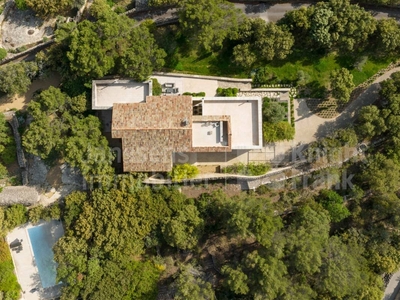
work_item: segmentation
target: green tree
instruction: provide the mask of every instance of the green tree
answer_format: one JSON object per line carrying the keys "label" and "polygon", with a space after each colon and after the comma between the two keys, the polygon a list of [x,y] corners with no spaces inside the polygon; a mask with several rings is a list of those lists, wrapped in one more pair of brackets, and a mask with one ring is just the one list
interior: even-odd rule
{"label": "green tree", "polygon": [[400,174],[400,168],[399,164],[392,160],[379,153],[370,158],[361,175],[362,180],[368,183],[371,189],[376,192],[385,194],[386,193],[395,192],[399,190],[400,186],[398,180],[396,179]]}
{"label": "green tree", "polygon": [[269,99],[264,98],[263,101],[263,106],[262,110],[263,116],[263,122],[273,123],[277,123],[283,121],[284,121],[285,117],[288,113],[284,107],[277,102]]}
{"label": "green tree", "polygon": [[330,223],[330,219],[326,211],[318,207],[304,206],[297,212],[294,218],[294,222],[289,227],[286,234],[287,242],[285,248],[285,254],[288,266],[292,267],[298,274],[311,275],[317,273],[322,264],[323,256],[322,251],[326,245],[329,237]]}
{"label": "green tree", "polygon": [[0,179],[2,179],[8,176],[8,171],[6,167],[4,165],[0,163]]}
{"label": "green tree", "polygon": [[23,94],[28,91],[30,85],[32,80],[36,75],[37,69],[38,71],[37,65],[33,62],[20,62],[18,63],[10,64],[0,68],[0,90],[10,96],[18,94]]}
{"label": "green tree", "polygon": [[[90,266],[94,263],[89,262],[89,276],[94,277],[96,284],[94,287],[94,291],[88,294],[88,299],[148,299],[148,300],[156,298],[158,292],[157,283],[160,273],[152,262],[144,261],[145,262],[128,260],[123,262],[106,261],[103,267],[95,265],[95,268]],[[101,278],[100,281],[96,279]]]}
{"label": "green tree", "polygon": [[174,283],[177,289],[174,299],[181,300],[189,299],[204,300],[215,300],[216,298],[211,284],[205,281],[202,277],[205,277],[203,273],[191,265],[183,266],[180,273]]}
{"label": "green tree", "polygon": [[232,214],[228,222],[228,228],[231,234],[240,236],[244,238],[249,237],[255,237],[259,243],[265,247],[271,246],[273,235],[282,228],[282,223],[280,218],[275,216],[269,199],[263,198],[257,198],[247,197],[235,203],[231,209]]}
{"label": "green tree", "polygon": [[313,13],[311,23],[311,36],[313,40],[317,43],[318,47],[323,48],[329,49],[332,45],[332,39],[330,29],[332,25],[331,20],[335,13],[328,7],[322,6],[316,6],[316,7]]}
{"label": "green tree", "polygon": [[[85,20],[77,25],[77,29],[71,33],[71,41],[69,45],[69,51],[67,54],[70,64],[71,70],[75,72],[80,76],[88,76],[92,78],[101,77],[109,73],[115,64],[113,55],[111,54],[113,49],[109,42],[106,42],[107,37],[99,37],[98,31],[105,30],[95,23]],[[125,31],[125,28],[120,29]]]}
{"label": "green tree", "polygon": [[73,0],[62,0],[55,2],[51,0],[25,0],[27,6],[33,10],[42,17],[49,17],[64,13],[71,8],[71,7],[74,2]]}
{"label": "green tree", "polygon": [[314,12],[313,6],[309,7],[302,7],[298,9],[293,10],[286,13],[283,18],[278,21],[278,25],[282,25],[286,26],[293,35],[295,39],[297,45],[301,45],[308,44],[310,39],[310,34],[309,34],[312,23],[312,16]]}
{"label": "green tree", "polygon": [[285,29],[273,23],[268,23],[258,17],[253,19],[246,19],[240,27],[238,37],[240,44],[234,47],[233,52],[233,60],[238,65],[245,68],[249,68],[257,61],[263,62],[286,58],[287,55],[291,53],[291,50],[294,43],[294,39],[290,32]]}
{"label": "green tree", "polygon": [[30,124],[28,128],[23,135],[22,144],[25,150],[44,159],[48,157],[52,152],[61,148],[63,143],[62,134],[64,127],[60,121],[56,119],[51,121],[48,116],[43,113],[36,116],[35,120]]}
{"label": "green tree", "polygon": [[384,19],[378,20],[377,24],[377,28],[374,37],[375,45],[377,46],[378,54],[381,55],[390,55],[395,53],[399,49],[400,45],[400,29],[395,19]]}
{"label": "green tree", "polygon": [[331,190],[322,190],[318,198],[323,207],[328,211],[332,222],[339,222],[349,216],[350,216],[350,213],[348,209],[344,206],[343,199],[340,195],[335,192]]}
{"label": "green tree", "polygon": [[263,133],[264,141],[268,143],[286,140],[292,140],[294,137],[295,133],[295,129],[289,123],[285,121],[280,121],[282,122],[274,123],[266,123],[268,122],[263,123]]}
{"label": "green tree", "polygon": [[247,43],[246,44],[242,44],[236,45],[233,49],[233,60],[235,64],[243,68],[250,68],[257,62],[258,58],[256,54],[253,50],[251,44]]}
{"label": "green tree", "polygon": [[23,224],[27,222],[27,211],[26,207],[20,204],[16,204],[9,207],[5,210],[5,223],[7,228],[10,229],[14,229],[14,228]]}
{"label": "green tree", "polygon": [[21,288],[18,282],[14,272],[14,267],[12,259],[8,245],[3,238],[0,241],[0,295],[1,299],[12,300],[16,300],[20,298]]}
{"label": "green tree", "polygon": [[189,38],[190,42],[194,49],[209,51],[220,48],[225,40],[227,38],[237,31],[239,21],[243,18],[242,14],[239,10],[235,8],[233,4],[223,0],[186,0],[181,2],[181,7],[179,11],[179,19],[180,25],[185,35]]}
{"label": "green tree", "polygon": [[357,252],[358,249],[345,244],[336,236],[334,236],[329,239],[327,246],[324,250],[324,259],[319,273],[316,277],[316,288],[319,296],[326,297],[330,299],[342,299],[348,296],[359,297],[358,290],[362,290],[365,283],[363,267],[361,262],[362,258]]}
{"label": "green tree", "polygon": [[332,47],[337,48],[344,53],[351,52],[355,52],[363,49],[367,44],[369,37],[375,32],[376,26],[376,21],[370,13],[357,5],[350,4],[350,0],[332,0],[328,2],[320,2],[315,7],[311,27],[314,28],[314,33],[318,38],[319,44],[329,48]]}
{"label": "green tree", "polygon": [[28,214],[29,221],[33,223],[33,224],[37,224],[43,216],[44,211],[44,207],[42,205],[38,205],[38,206],[33,207],[29,209]]}
{"label": "green tree", "polygon": [[197,167],[193,165],[187,164],[179,164],[174,166],[172,170],[168,174],[172,181],[180,182],[185,179],[189,179],[194,178],[197,176],[199,172]]}
{"label": "green tree", "polygon": [[182,249],[193,249],[197,244],[203,232],[204,224],[204,220],[200,217],[196,206],[192,205],[187,205],[180,211],[178,211],[176,215],[168,220],[164,225],[162,229],[163,235],[168,244],[174,247]]}
{"label": "green tree", "polygon": [[[55,259],[58,264],[57,279],[63,281],[66,285],[63,290],[62,299],[110,299],[115,297],[119,299],[154,299],[157,292],[157,283],[160,272],[155,264],[139,256],[144,250],[144,238],[150,235],[157,227],[164,218],[168,218],[171,212],[166,203],[175,197],[179,198],[181,195],[165,188],[153,193],[151,189],[142,186],[136,190],[109,189],[105,186],[101,189],[96,189],[89,193],[83,192],[74,192],[66,197],[64,213],[66,228],[66,234],[54,246]],[[138,183],[132,180],[132,186]]]}
{"label": "green tree", "polygon": [[[124,15],[120,16],[110,9],[103,0],[96,0],[91,8],[93,13],[99,19],[95,22],[84,21],[78,24],[77,28],[71,32],[69,28],[65,31],[57,33],[57,39],[67,41],[69,49],[67,56],[70,62],[71,70],[81,77],[97,78],[112,73],[119,73],[124,76],[128,76],[140,81],[147,79],[155,68],[162,66],[164,63],[165,52],[159,49],[155,43],[154,38],[150,33],[149,28],[143,25],[136,26],[133,20]],[[65,35],[71,35],[67,39]]]}
{"label": "green tree", "polygon": [[96,116],[89,116],[83,119],[75,119],[71,128],[71,133],[65,142],[64,158],[71,166],[79,168],[84,176],[88,177],[92,175],[98,176],[114,174],[111,166],[114,156],[110,148],[109,148],[107,139],[102,135],[101,128],[101,122]]}
{"label": "green tree", "polygon": [[226,276],[226,284],[230,290],[239,295],[244,295],[248,294],[250,290],[247,284],[248,278],[248,276],[242,271],[240,267],[236,269],[234,269],[229,266],[226,265],[222,267],[222,274]]}
{"label": "green tree", "polygon": [[3,113],[0,113],[0,155],[5,149],[5,148],[11,141],[10,135],[11,133],[4,115]]}
{"label": "green tree", "polygon": [[0,48],[0,60],[4,60],[2,59],[6,58],[7,54],[7,52],[4,48]]}
{"label": "green tree", "polygon": [[333,71],[330,76],[331,84],[332,96],[338,100],[340,102],[345,103],[349,101],[350,99],[351,93],[352,91],[355,86],[353,82],[353,75],[345,68],[341,68],[343,69]]}
{"label": "green tree", "polygon": [[356,133],[354,128],[343,128],[345,129],[340,129],[334,132],[333,137],[334,138],[340,141],[341,145],[344,146],[355,147],[358,143],[358,137]]}
{"label": "green tree", "polygon": [[[164,50],[158,48],[153,36],[146,26],[139,26],[130,32],[129,40],[132,44],[119,59],[118,66],[119,64],[119,73],[122,75],[133,78],[136,80],[141,81],[147,80],[154,70],[164,65],[164,58],[167,56]],[[139,43],[134,41],[142,41]]]}
{"label": "green tree", "polygon": [[258,251],[254,251],[246,256],[243,262],[244,267],[248,270],[248,283],[251,293],[255,299],[261,299],[265,298],[270,299],[274,299],[284,295],[288,287],[289,283],[288,279],[285,277],[287,273],[287,269],[284,262],[275,257],[269,255],[265,256],[259,254]]}
{"label": "green tree", "polygon": [[101,125],[100,121],[97,117],[91,116],[85,118],[80,114],[85,111],[87,103],[85,95],[80,95],[72,98],[67,95],[57,88],[52,87],[42,92],[32,101],[29,103],[28,110],[34,118],[24,134],[23,139],[23,145],[25,150],[42,158],[46,158],[53,154],[62,155],[69,164],[80,169],[83,175],[87,178],[92,175],[108,175],[113,173],[111,165],[114,158],[113,154],[108,146],[108,142],[101,132]]}
{"label": "green tree", "polygon": [[373,105],[369,105],[371,106],[366,106],[362,107],[359,113],[358,122],[361,124],[356,127],[357,132],[363,137],[369,139],[373,137],[381,134],[387,130],[386,124],[385,123],[385,119],[378,107]]}

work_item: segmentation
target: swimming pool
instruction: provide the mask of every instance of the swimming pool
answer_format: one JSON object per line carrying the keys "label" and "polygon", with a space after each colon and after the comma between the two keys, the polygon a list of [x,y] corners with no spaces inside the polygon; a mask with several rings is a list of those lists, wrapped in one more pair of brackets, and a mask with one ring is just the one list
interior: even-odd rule
{"label": "swimming pool", "polygon": [[47,288],[56,285],[56,269],[57,265],[54,259],[52,248],[57,240],[63,235],[63,230],[61,222],[55,221],[50,222],[46,222],[41,225],[33,227],[28,229],[28,233],[30,241],[31,246],[33,251],[35,263],[39,272],[40,280],[43,288]]}

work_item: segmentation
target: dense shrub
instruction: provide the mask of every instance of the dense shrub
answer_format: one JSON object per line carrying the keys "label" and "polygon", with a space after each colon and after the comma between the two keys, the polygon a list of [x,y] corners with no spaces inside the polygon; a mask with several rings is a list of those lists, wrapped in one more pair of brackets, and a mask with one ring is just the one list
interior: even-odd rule
{"label": "dense shrub", "polygon": [[280,141],[287,140],[292,140],[294,137],[295,133],[295,129],[292,125],[285,121],[281,121],[277,123],[272,123],[264,122],[263,125],[263,134],[264,142],[270,143]]}
{"label": "dense shrub", "polygon": [[162,94],[162,87],[161,85],[156,78],[152,78],[151,81],[152,79],[152,92],[153,96],[158,96]]}
{"label": "dense shrub", "polygon": [[185,95],[189,95],[193,97],[204,97],[206,95],[205,92],[192,93],[190,92],[186,92],[182,94]]}
{"label": "dense shrub", "polygon": [[14,268],[11,256],[8,247],[7,243],[5,242],[3,238],[0,238],[0,299],[14,300],[19,299],[20,293],[20,287],[17,281],[17,279],[14,273]]}
{"label": "dense shrub", "polygon": [[7,56],[7,52],[4,48],[0,48],[0,60],[2,60]]}
{"label": "dense shrub", "polygon": [[291,96],[290,99],[290,116],[291,122],[290,122],[292,127],[294,128],[295,127],[295,123],[294,106],[294,97]]}
{"label": "dense shrub", "polygon": [[329,213],[332,222],[338,222],[350,216],[350,212],[344,204],[343,197],[338,194],[334,191],[330,190],[322,190],[318,198],[320,199],[318,199],[322,205]]}
{"label": "dense shrub", "polygon": [[259,86],[267,83],[271,83],[275,81],[276,79],[276,77],[274,73],[269,71],[267,68],[260,68],[256,70],[253,77],[253,86]]}
{"label": "dense shrub", "polygon": [[199,172],[197,167],[193,165],[187,164],[182,164],[178,165],[175,165],[170,173],[169,171],[167,176],[171,177],[171,181],[179,182],[185,179],[188,179],[193,178],[197,176]]}
{"label": "dense shrub", "polygon": [[149,6],[169,6],[178,4],[180,2],[177,0],[149,0],[148,2]]}
{"label": "dense shrub", "polygon": [[61,211],[59,205],[56,203],[48,207],[44,207],[41,205],[32,208],[28,211],[29,221],[33,223],[38,223],[40,219],[43,219],[47,221],[54,220],[59,220],[61,217]]}
{"label": "dense shrub", "polygon": [[9,165],[13,163],[17,160],[16,149],[16,145],[14,139],[12,139],[10,143],[5,147],[4,151],[0,154],[0,158],[2,162],[6,165]]}
{"label": "dense shrub", "polygon": [[286,120],[288,112],[287,103],[280,103],[272,100],[266,97],[267,98],[263,98],[262,109],[262,116],[263,122],[273,123],[277,123]]}
{"label": "dense shrub", "polygon": [[12,229],[27,222],[27,211],[26,207],[20,204],[16,204],[9,207],[5,210],[5,222],[6,226],[8,229]]}
{"label": "dense shrub", "polygon": [[244,175],[251,176],[257,176],[262,175],[268,172],[271,168],[270,164],[264,163],[256,163],[252,162],[248,164],[239,163],[223,168],[223,173],[227,173]]}
{"label": "dense shrub", "polygon": [[239,90],[236,88],[217,88],[217,95],[219,96],[232,97],[236,97]]}
{"label": "dense shrub", "polygon": [[37,224],[39,221],[39,220],[43,218],[44,207],[41,205],[31,208],[28,212],[28,215],[29,221],[33,223],[33,224]]}
{"label": "dense shrub", "polygon": [[28,8],[27,7],[25,0],[15,0],[16,7],[20,10],[24,10]]}

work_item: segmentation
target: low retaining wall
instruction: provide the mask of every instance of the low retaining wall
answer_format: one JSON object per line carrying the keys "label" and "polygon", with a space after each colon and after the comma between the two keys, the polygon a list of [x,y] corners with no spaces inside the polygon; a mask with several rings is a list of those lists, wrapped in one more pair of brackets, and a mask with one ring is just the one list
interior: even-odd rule
{"label": "low retaining wall", "polygon": [[[55,42],[54,40],[50,40],[50,41],[45,42],[37,45],[25,51],[15,54],[14,54],[10,57],[5,59],[0,62],[0,65],[3,65],[9,63],[22,57],[30,54],[36,52],[38,52],[50,46]],[[53,38],[55,36],[53,36],[49,38]]]}
{"label": "low retaining wall", "polygon": [[12,128],[17,150],[17,158],[18,164],[21,170],[22,182],[23,186],[28,184],[28,177],[27,166],[25,156],[22,147],[21,138],[18,130],[19,126],[19,123],[17,118],[14,112],[7,112],[3,115],[5,115],[7,120],[11,126]]}

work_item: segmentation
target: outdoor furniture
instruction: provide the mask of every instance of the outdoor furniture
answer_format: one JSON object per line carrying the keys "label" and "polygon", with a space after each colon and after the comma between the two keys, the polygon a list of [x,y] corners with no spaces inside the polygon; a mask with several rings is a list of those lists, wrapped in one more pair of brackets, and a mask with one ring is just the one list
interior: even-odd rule
{"label": "outdoor furniture", "polygon": [[179,91],[179,89],[177,88],[166,88],[165,91],[166,94],[177,94]]}
{"label": "outdoor furniture", "polygon": [[22,246],[22,240],[17,239],[15,240],[14,241],[10,243],[10,247],[12,251],[17,251],[17,253],[23,249]]}

